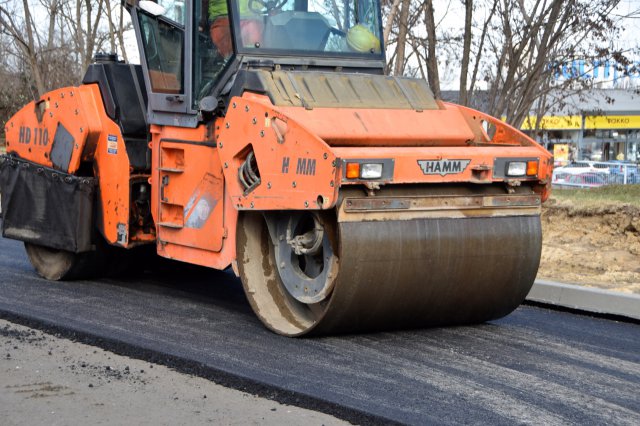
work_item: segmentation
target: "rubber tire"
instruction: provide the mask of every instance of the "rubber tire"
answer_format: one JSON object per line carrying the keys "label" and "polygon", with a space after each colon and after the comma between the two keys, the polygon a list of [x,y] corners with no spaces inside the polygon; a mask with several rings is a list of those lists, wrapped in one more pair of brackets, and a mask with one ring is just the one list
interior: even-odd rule
{"label": "rubber tire", "polygon": [[24,242],[25,248],[30,262],[40,276],[48,280],[54,281],[80,279],[88,278],[102,274],[104,267],[104,259],[99,249],[90,252],[82,253],[74,253],[62,250],[50,248],[35,244]]}

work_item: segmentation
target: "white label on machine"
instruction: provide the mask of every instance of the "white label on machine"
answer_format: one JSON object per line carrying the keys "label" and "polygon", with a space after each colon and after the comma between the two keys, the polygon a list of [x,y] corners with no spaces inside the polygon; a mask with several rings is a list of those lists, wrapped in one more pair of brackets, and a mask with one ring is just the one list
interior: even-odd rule
{"label": "white label on machine", "polygon": [[108,135],[107,146],[107,152],[110,154],[117,154],[118,147],[117,136],[113,135]]}

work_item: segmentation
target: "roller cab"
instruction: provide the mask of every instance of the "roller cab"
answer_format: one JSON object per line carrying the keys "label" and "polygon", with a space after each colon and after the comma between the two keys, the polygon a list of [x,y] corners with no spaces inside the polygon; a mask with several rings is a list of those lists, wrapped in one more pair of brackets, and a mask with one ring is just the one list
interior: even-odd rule
{"label": "roller cab", "polygon": [[[30,208],[17,207],[11,184],[27,167],[47,176],[54,174],[92,188],[85,196],[88,214],[68,200],[66,224],[79,224],[90,234],[95,231],[107,244],[125,249],[154,241],[158,255],[221,270],[231,266],[241,279],[248,300],[262,323],[277,333],[292,336],[476,323],[505,316],[521,303],[535,279],[541,251],[540,205],[549,195],[552,160],[549,153],[519,131],[481,112],[435,100],[425,81],[385,75],[379,3],[374,0],[339,0],[330,9],[325,2],[306,0],[229,0],[225,6],[208,2],[127,1],[140,47],[141,63],[130,82],[106,76],[127,64],[95,65],[82,86],[48,94],[19,113],[7,128],[8,154],[2,166],[3,211],[49,210],[48,204],[33,196]],[[41,248],[31,259],[43,276],[38,264],[66,264],[47,252],[52,250],[78,264],[80,254],[95,253],[95,234],[81,250],[69,244],[52,244],[42,220],[25,216],[16,233],[5,215],[4,234]],[[53,136],[64,126],[70,136],[37,148],[21,143],[20,127],[45,128]],[[125,124],[136,106],[143,112],[138,134]],[[21,232],[33,228],[45,238],[30,240]],[[61,148],[66,148],[63,165],[59,162]],[[65,278],[57,271],[48,278]]]}

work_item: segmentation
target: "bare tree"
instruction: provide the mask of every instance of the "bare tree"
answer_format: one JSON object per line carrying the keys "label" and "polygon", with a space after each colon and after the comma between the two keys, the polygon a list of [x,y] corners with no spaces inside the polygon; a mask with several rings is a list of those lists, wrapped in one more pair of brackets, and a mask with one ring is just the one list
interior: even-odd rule
{"label": "bare tree", "polygon": [[83,69],[90,64],[95,53],[103,48],[104,34],[99,33],[101,19],[103,14],[104,0],[69,0],[63,9],[62,14],[66,26],[69,28],[75,51],[78,57],[78,61]]}
{"label": "bare tree", "polygon": [[398,75],[402,75],[405,65],[405,52],[408,28],[409,26],[408,20],[411,3],[411,0],[401,0],[401,6],[398,24],[398,34],[396,44],[394,74]]}
{"label": "bare tree", "polygon": [[460,100],[463,105],[469,105],[469,94],[474,92],[475,87],[478,77],[478,73],[480,68],[481,60],[486,40],[489,33],[490,23],[492,20],[500,0],[491,0],[490,6],[490,10],[487,15],[486,19],[482,23],[482,29],[475,56],[474,65],[470,81],[470,85],[463,102]]}
{"label": "bare tree", "polygon": [[[118,48],[126,60],[123,33],[132,27],[125,23],[122,3],[115,4],[110,0],[0,0],[0,62],[2,66],[0,76],[0,119],[2,123],[19,108],[30,99],[37,99],[47,91],[64,86],[77,85],[96,52],[108,47],[114,53]],[[107,22],[100,18],[107,17]]]}
{"label": "bare tree", "polygon": [[459,102],[464,105],[468,105],[468,95],[467,88],[469,64],[471,51],[472,29],[472,20],[474,5],[473,0],[463,0],[465,7],[465,19],[464,26],[463,47],[461,65],[461,72],[459,90]]}
{"label": "bare tree", "polygon": [[436,50],[437,41],[436,32],[436,26],[434,14],[433,0],[426,0],[424,7],[424,12],[427,37],[427,46],[426,63],[428,75],[428,81],[436,97],[440,98],[440,80],[438,66],[438,60]]}
{"label": "bare tree", "polygon": [[[519,126],[529,114],[533,104],[541,111],[553,105],[552,96],[544,96],[554,90],[574,91],[580,89],[585,79],[580,76],[560,82],[555,77],[554,64],[564,64],[575,59],[590,59],[620,57],[622,53],[606,42],[621,24],[610,15],[620,0],[604,0],[597,2],[586,0],[453,0],[437,3],[432,0],[412,0],[412,12],[405,14],[405,1],[401,2],[400,13],[393,10],[393,4],[388,0],[389,17],[384,30],[388,28],[389,64],[393,63],[394,74],[414,75],[416,69],[427,79],[435,95],[440,96],[441,76],[451,79],[452,74],[458,74],[459,102],[468,106],[479,86],[484,92],[483,110],[495,116],[504,116],[510,123]],[[412,13],[417,8],[423,12],[419,14]],[[451,21],[456,28],[451,29]]]}
{"label": "bare tree", "polygon": [[[564,63],[589,54],[588,50],[606,40],[606,35],[615,30],[615,24],[608,17],[617,4],[618,0],[604,0],[597,2],[574,0],[538,0],[525,4],[524,0],[513,1],[503,0],[497,10],[501,32],[489,35],[490,58],[495,66],[492,71],[485,67],[485,76],[490,82],[488,94],[488,113],[497,116],[505,116],[508,121],[517,126],[521,124],[529,114],[534,102],[553,89],[575,89],[582,76],[578,75],[560,85],[554,83],[554,68],[550,65],[554,63]],[[602,48],[595,55],[607,56],[613,53],[610,49]]]}
{"label": "bare tree", "polygon": [[31,13],[30,6],[27,0],[22,0],[22,13],[20,13],[17,7],[7,2],[0,6],[0,25],[4,34],[10,38],[11,42],[20,53],[24,61],[28,63],[35,86],[33,96],[38,98],[45,90],[45,85],[39,65],[38,57],[39,47],[37,43],[35,24]]}
{"label": "bare tree", "polygon": [[124,10],[125,10],[123,2],[118,2],[118,17],[116,29],[116,35],[120,49],[121,54],[125,62],[128,62],[128,56],[126,50],[124,39],[124,33],[131,30],[133,28],[130,22],[126,25],[125,24]]}
{"label": "bare tree", "polygon": [[389,12],[386,18],[386,22],[384,26],[383,35],[383,46],[387,46],[389,41],[389,36],[391,32],[394,22],[400,1],[401,0],[394,0],[391,4]]}

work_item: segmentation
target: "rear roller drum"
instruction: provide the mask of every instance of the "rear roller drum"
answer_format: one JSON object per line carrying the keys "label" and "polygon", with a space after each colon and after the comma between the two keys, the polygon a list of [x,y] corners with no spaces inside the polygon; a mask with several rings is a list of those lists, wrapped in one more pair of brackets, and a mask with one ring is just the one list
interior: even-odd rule
{"label": "rear roller drum", "polygon": [[30,262],[38,274],[44,278],[52,281],[79,279],[86,278],[98,275],[102,272],[103,260],[99,251],[80,253],[75,253],[63,250],[50,248],[35,244],[25,242],[25,248]]}

